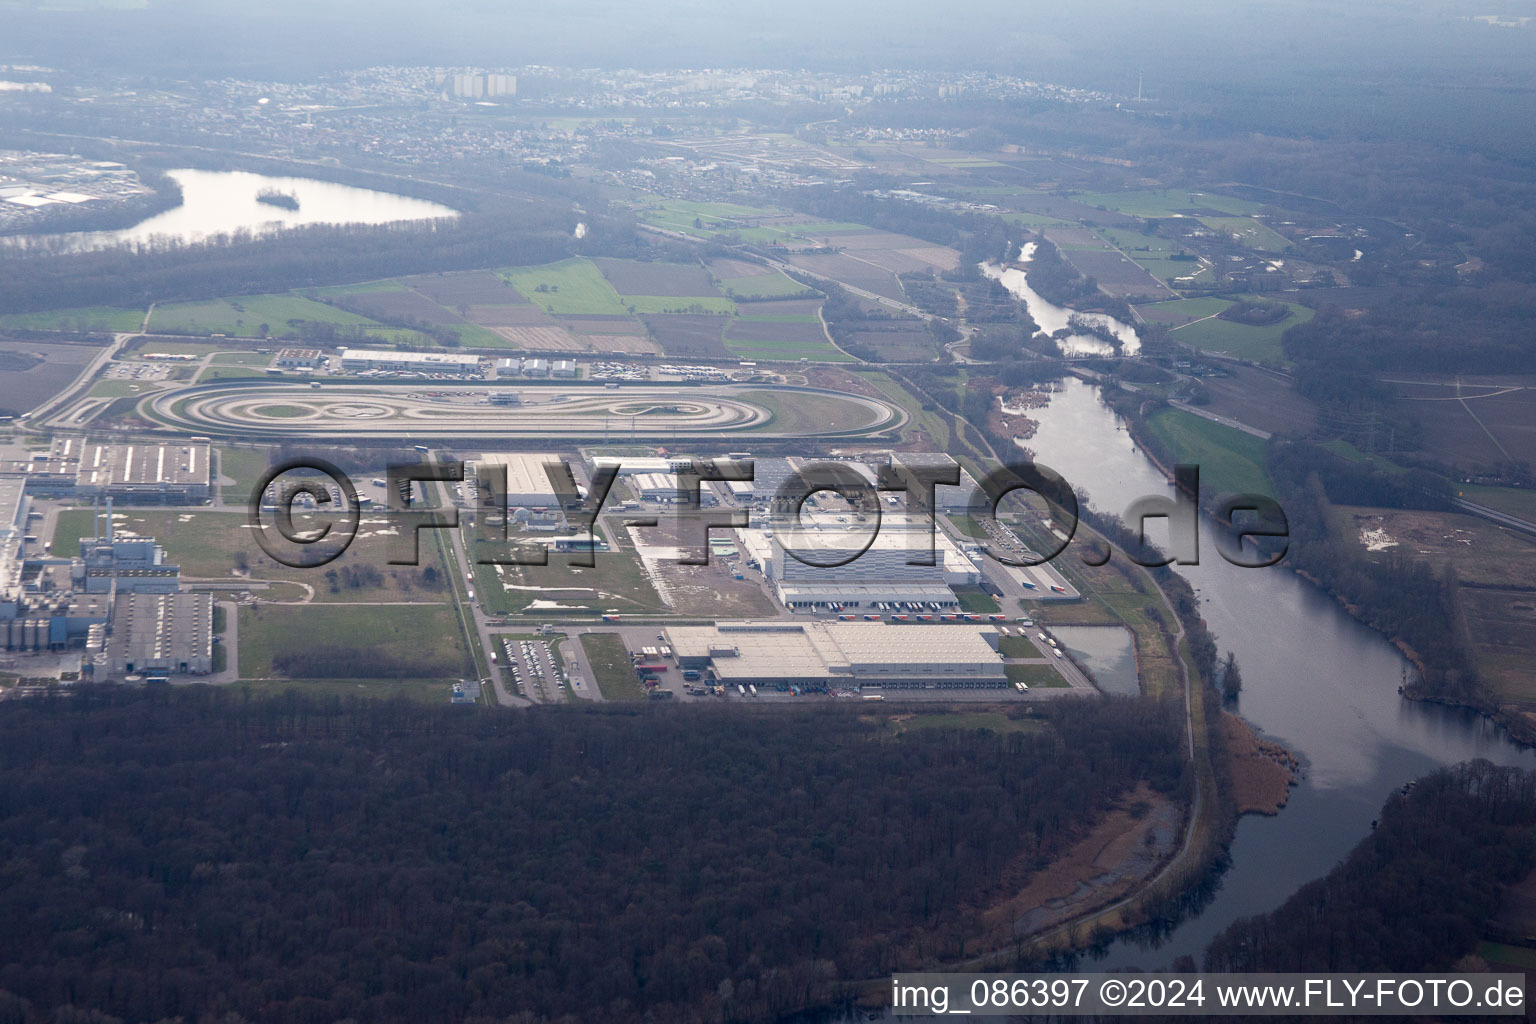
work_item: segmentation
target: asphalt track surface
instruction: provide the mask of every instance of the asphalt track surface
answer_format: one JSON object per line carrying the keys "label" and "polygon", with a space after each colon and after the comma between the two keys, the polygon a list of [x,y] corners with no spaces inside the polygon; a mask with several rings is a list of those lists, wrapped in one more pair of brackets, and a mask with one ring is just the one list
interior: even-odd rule
{"label": "asphalt track surface", "polygon": [[[192,434],[256,439],[321,438],[337,440],[495,437],[525,439],[610,437],[664,439],[742,434],[750,437],[861,436],[900,426],[906,418],[901,410],[880,400],[821,389],[766,386],[685,387],[661,385],[628,386],[613,390],[586,385],[544,386],[521,391],[522,405],[489,405],[486,386],[401,383],[328,385],[317,390],[302,382],[195,385],[149,396],[138,406],[141,417]],[[774,431],[775,414],[754,396],[772,396],[772,403],[792,408],[797,394],[814,399],[825,409],[828,400],[836,401],[835,427]]]}

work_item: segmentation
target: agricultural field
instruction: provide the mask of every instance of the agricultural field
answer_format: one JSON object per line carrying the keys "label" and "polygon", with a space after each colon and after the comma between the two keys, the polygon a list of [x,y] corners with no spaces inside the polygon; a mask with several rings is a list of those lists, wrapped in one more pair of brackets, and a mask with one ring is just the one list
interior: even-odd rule
{"label": "agricultural field", "polygon": [[1093,277],[1106,294],[1135,301],[1169,295],[1171,290],[1141,264],[1112,250],[1080,249],[1064,253],[1070,261],[1085,276]]}
{"label": "agricultural field", "polygon": [[1291,242],[1260,221],[1249,217],[1202,217],[1200,222],[1215,231],[1233,236],[1241,244],[1258,252],[1281,253],[1291,248]]}
{"label": "agricultural field", "polygon": [[1274,494],[1274,488],[1265,469],[1265,442],[1259,438],[1170,407],[1157,411],[1146,422],[1173,462],[1198,464],[1201,474],[1201,493],[1207,495],[1231,492]]}
{"label": "agricultural field", "polygon": [[1209,401],[1203,408],[1213,413],[1229,417],[1252,427],[1272,433],[1304,434],[1316,424],[1317,409],[1312,402],[1298,394],[1287,379],[1269,371],[1245,366],[1228,367],[1226,375],[1203,378]]}
{"label": "agricultural field", "polygon": [[1415,418],[1421,426],[1424,452],[1439,461],[1469,471],[1528,458],[1532,436],[1536,436],[1536,378],[1526,376],[1453,378],[1420,375],[1415,383],[1394,383],[1398,408]]}
{"label": "agricultural field", "polygon": [[[1174,328],[1171,335],[1173,339],[1201,350],[1274,366],[1287,365],[1281,338],[1287,330],[1312,318],[1314,311],[1302,305],[1286,302],[1291,315],[1275,323],[1259,326],[1248,325],[1211,316]],[[1266,298],[1259,301],[1274,301]]]}
{"label": "agricultural field", "polygon": [[1261,209],[1261,204],[1221,194],[1172,189],[1158,189],[1105,193],[1086,193],[1073,196],[1078,202],[1140,218],[1166,218],[1206,211],[1228,214],[1237,217],[1247,217]]}
{"label": "agricultural field", "polygon": [[19,313],[0,315],[0,329],[51,330],[106,333],[111,332],[138,332],[143,324],[146,308],[85,307],[30,313]]}
{"label": "agricultural field", "polygon": [[732,353],[750,359],[794,359],[805,358],[824,361],[844,361],[850,358],[830,345],[820,321],[758,320],[738,318],[730,321],[726,328],[724,343]]}
{"label": "agricultural field", "polygon": [[[815,297],[819,294],[799,282],[793,280],[776,270],[769,270],[765,273],[736,276],[719,276],[717,288],[724,294],[738,300],[785,299],[803,297]],[[717,261],[711,269],[718,272],[723,269],[737,270],[744,265],[734,261]],[[728,268],[723,268],[719,265],[726,262],[733,264]],[[742,312],[751,312],[749,307]]]}
{"label": "agricultural field", "polygon": [[631,260],[599,258],[592,261],[619,295],[670,297],[705,296],[718,297],[719,293],[707,272],[696,263],[647,262]]}
{"label": "agricultural field", "polygon": [[793,235],[781,228],[761,226],[761,221],[784,216],[778,211],[734,204],[669,200],[661,204],[640,210],[637,216],[644,222],[663,229],[705,238],[738,237],[744,242],[763,243],[788,243],[794,241]]}
{"label": "agricultural field", "polygon": [[794,266],[885,297],[904,300],[905,295],[894,273],[845,254],[794,254],[784,260]]}
{"label": "agricultural field", "polygon": [[291,294],[264,294],[191,302],[162,304],[156,307],[150,319],[150,329],[157,331],[197,334],[222,334],[245,337],[262,336],[261,326],[265,325],[271,334],[279,336],[290,333],[293,325],[305,322],[376,328],[384,326],[369,318]]}
{"label": "agricultural field", "polygon": [[1176,328],[1204,318],[1214,316],[1232,305],[1232,301],[1224,297],[1206,296],[1171,300],[1137,305],[1137,310],[1147,321],[1166,324]]}
{"label": "agricultural field", "polygon": [[646,328],[667,357],[683,359],[731,359],[732,353],[723,342],[723,333],[730,318],[714,315],[677,315],[655,314],[640,317]]}
{"label": "agricultural field", "polygon": [[88,345],[66,345],[42,343],[31,341],[0,341],[0,376],[5,381],[0,393],[0,415],[19,415],[29,411],[63,391],[81,374],[87,364],[101,353],[102,349]]}
{"label": "agricultural field", "polygon": [[592,262],[583,258],[573,258],[544,266],[511,268],[498,273],[517,290],[549,314],[588,314],[627,315],[628,311],[618,293]]}
{"label": "agricultural field", "polygon": [[1372,559],[1385,560],[1405,554],[1436,566],[1454,564],[1457,582],[1455,598],[1466,626],[1479,676],[1496,700],[1536,706],[1536,683],[1529,669],[1536,656],[1536,593],[1531,592],[1529,568],[1536,556],[1536,540],[1472,516],[1419,510],[1383,509],[1340,506],[1333,511],[1337,528],[1363,545]]}
{"label": "agricultural field", "polygon": [[1523,488],[1492,487],[1473,485],[1464,485],[1459,492],[1469,501],[1479,503],[1517,517],[1524,518],[1536,522],[1536,489]]}
{"label": "agricultural field", "polygon": [[872,350],[880,361],[891,362],[924,362],[932,360],[938,353],[939,347],[928,330],[918,321],[894,321],[888,325],[874,326],[872,320],[868,328],[853,331],[845,344],[852,352],[865,348]]}

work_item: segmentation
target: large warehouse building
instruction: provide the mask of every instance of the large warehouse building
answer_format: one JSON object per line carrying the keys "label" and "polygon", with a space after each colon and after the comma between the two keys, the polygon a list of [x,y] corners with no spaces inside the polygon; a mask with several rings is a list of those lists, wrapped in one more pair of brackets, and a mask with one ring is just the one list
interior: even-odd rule
{"label": "large warehouse building", "polygon": [[553,519],[559,524],[564,524],[564,510],[562,500],[551,481],[545,467],[550,463],[563,465],[561,457],[553,453],[483,453],[477,459],[471,472],[477,475],[484,469],[494,482],[498,468],[506,473],[505,494],[495,493],[494,488],[481,490],[479,501],[481,507],[490,509],[527,510],[534,520]]}
{"label": "large warehouse building", "polygon": [[379,371],[478,376],[482,374],[480,357],[467,354],[418,351],[391,351],[348,348],[342,352],[342,369],[347,372]]}
{"label": "large warehouse building", "polygon": [[719,682],[733,685],[874,686],[905,688],[1004,686],[1007,681],[1003,660],[989,639],[997,634],[988,627],[963,625],[906,627],[867,622],[815,622],[744,622],[668,627],[664,632],[681,667],[710,671]]}
{"label": "large warehouse building", "polygon": [[171,443],[100,443],[77,437],[56,438],[48,453],[35,453],[25,460],[0,463],[0,477],[25,478],[27,491],[35,494],[83,499],[110,498],[135,504],[200,504],[211,498],[211,445],[206,437]]}
{"label": "large warehouse building", "polygon": [[947,609],[959,606],[952,587],[978,585],[980,570],[942,531],[933,531],[933,565],[910,564],[926,555],[929,532],[927,517],[894,515],[852,521],[850,516],[810,515],[800,518],[800,529],[790,533],[781,522],[776,529],[750,529],[738,531],[748,562],[762,572],[786,608],[805,610],[835,608],[858,610],[881,604],[913,604]]}
{"label": "large warehouse building", "polygon": [[135,674],[149,676],[179,674],[206,675],[212,671],[212,595],[206,592],[164,594],[133,593],[119,596],[114,604],[110,636],[106,646],[106,674],[112,679]]}

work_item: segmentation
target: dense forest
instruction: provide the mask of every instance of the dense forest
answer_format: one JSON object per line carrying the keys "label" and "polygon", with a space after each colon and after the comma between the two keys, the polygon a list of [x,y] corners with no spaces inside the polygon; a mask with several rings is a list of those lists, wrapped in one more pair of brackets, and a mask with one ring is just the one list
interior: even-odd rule
{"label": "dense forest", "polygon": [[314,225],[258,238],[243,234],[188,244],[171,241],[86,252],[51,254],[46,244],[0,249],[0,308],[12,312],[99,305],[142,307],[150,302],[269,292],[419,273],[555,261],[577,252],[601,252],[610,227],[599,220],[581,241],[572,238],[571,214],[532,204],[487,204],[480,210],[456,220],[366,227]]}
{"label": "dense forest", "polygon": [[1207,970],[1234,972],[1289,972],[1422,971],[1446,968],[1476,947],[1482,928],[1498,907],[1503,886],[1521,880],[1536,864],[1536,774],[1475,761],[1436,772],[1386,802],[1377,828],[1332,873],[1302,888],[1274,912],[1236,922],[1214,940],[1206,955]]}
{"label": "dense forest", "polygon": [[1012,890],[1139,780],[1171,794],[1186,788],[1179,705],[1122,700],[1050,702],[1027,733],[931,728],[898,733],[882,717],[829,705],[757,715],[701,709],[571,709],[503,716],[415,704],[263,699],[201,688],[139,693],[83,688],[67,698],[0,704],[0,1021],[51,1021],[64,1006],[101,1013],[92,1020],[366,1021],[473,1019],[647,1021],[759,1020],[839,998],[841,980],[957,957],[981,907]]}

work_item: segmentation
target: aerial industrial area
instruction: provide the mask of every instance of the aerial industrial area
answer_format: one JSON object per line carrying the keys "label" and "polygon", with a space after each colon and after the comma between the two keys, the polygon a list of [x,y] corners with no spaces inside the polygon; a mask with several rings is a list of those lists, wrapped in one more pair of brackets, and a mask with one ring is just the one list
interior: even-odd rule
{"label": "aerial industrial area", "polygon": [[[1444,969],[1479,975],[1536,965],[1534,610],[1536,363],[1531,359],[1536,189],[1530,179],[1528,25],[1394,8],[1379,38],[1337,45],[1225,8],[1178,37],[1142,32],[1145,10],[993,10],[966,49],[935,56],[970,14],[893,6],[836,44],[842,9],[815,9],[812,32],[741,26],[674,68],[625,39],[626,61],[581,57],[592,38],[621,32],[664,45],[722,23],[711,6],[634,25],[638,4],[500,18],[492,4],[438,10],[390,47],[377,37],[408,4],[245,6],[165,68],[145,56],[210,16],[200,5],[80,2],[7,8],[0,86],[0,793],[0,1022],[219,1020],[715,1021],[875,1020],[891,974],[912,969],[1149,972]],[[1381,55],[1428,26],[1426,60],[1409,75]],[[451,45],[449,26],[497,23],[475,46]],[[1384,14],[1316,10],[1307,30]]]}

